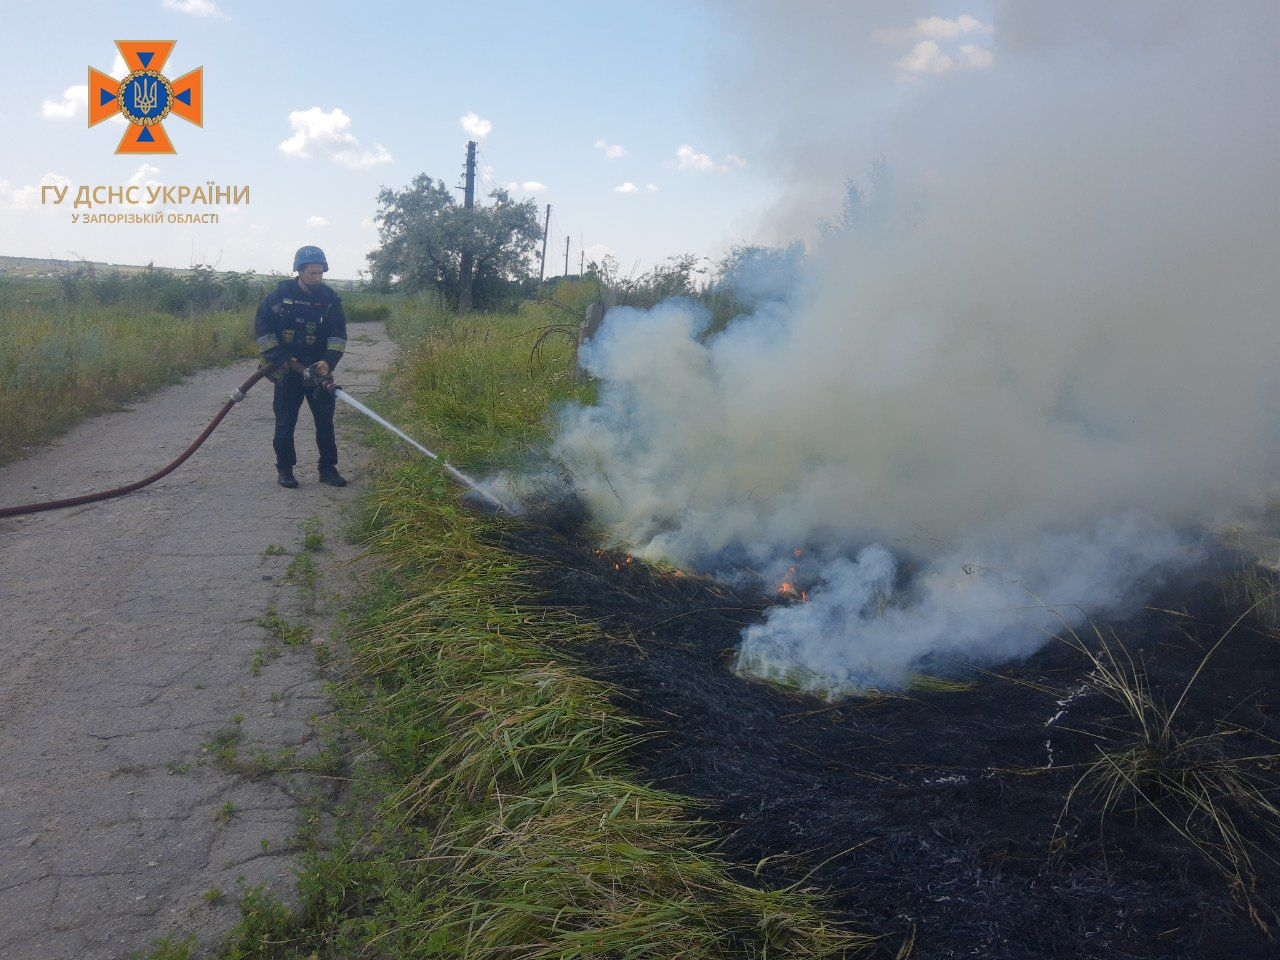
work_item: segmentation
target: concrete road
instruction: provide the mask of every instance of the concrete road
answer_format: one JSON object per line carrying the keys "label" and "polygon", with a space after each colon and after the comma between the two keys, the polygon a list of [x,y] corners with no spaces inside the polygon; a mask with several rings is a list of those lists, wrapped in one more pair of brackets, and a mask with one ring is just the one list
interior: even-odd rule
{"label": "concrete road", "polygon": [[[363,485],[365,420],[338,404],[340,466],[352,484],[343,490],[317,484],[310,414],[304,404],[297,433],[302,487],[291,491],[276,486],[271,445],[271,383],[257,385],[195,456],[173,474],[141,492],[100,504],[0,522],[0,958],[7,960],[122,958],[173,929],[195,930],[207,942],[234,923],[237,885],[265,883],[287,897],[297,863],[298,806],[327,781],[298,775],[252,776],[218,756],[216,744],[233,747],[238,761],[297,748],[303,756],[317,752],[325,713],[324,676],[313,642],[283,645],[258,622],[272,607],[291,624],[310,623],[314,641],[331,641],[331,614],[342,591],[353,586],[343,515]],[[243,362],[197,374],[123,411],[94,418],[28,458],[0,469],[0,504],[28,502],[110,487],[146,475],[182,450],[256,364]],[[394,350],[381,324],[356,324],[337,379],[357,397],[369,397]],[[322,578],[319,613],[284,573],[301,549],[303,523],[321,517],[325,549],[312,555]]]}

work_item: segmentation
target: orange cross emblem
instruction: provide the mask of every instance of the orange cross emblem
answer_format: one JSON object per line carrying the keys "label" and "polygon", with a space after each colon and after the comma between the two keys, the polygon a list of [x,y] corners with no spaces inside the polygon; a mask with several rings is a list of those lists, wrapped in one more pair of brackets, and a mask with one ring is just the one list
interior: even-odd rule
{"label": "orange cross emblem", "polygon": [[199,126],[203,125],[202,66],[173,81],[168,80],[161,71],[176,41],[115,41],[130,73],[119,81],[89,66],[88,101],[88,123],[90,127],[119,113],[129,123],[115,152],[148,154],[175,153],[174,148],[161,122],[172,114]]}

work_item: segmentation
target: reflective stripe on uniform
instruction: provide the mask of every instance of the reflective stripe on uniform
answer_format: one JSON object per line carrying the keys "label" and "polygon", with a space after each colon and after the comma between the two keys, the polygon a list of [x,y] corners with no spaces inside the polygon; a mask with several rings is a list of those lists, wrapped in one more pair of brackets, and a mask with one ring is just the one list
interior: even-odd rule
{"label": "reflective stripe on uniform", "polygon": [[271,349],[280,345],[277,336],[273,333],[258,337],[256,341],[258,346],[259,352],[264,354]]}
{"label": "reflective stripe on uniform", "polygon": [[340,353],[345,352],[346,343],[346,339],[339,337],[329,337],[327,343],[327,349]]}

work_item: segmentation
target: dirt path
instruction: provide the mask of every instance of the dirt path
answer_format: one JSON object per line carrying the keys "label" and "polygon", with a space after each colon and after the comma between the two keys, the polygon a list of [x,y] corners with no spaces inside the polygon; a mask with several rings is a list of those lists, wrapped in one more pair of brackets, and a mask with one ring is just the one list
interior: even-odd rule
{"label": "dirt path", "polygon": [[[318,778],[256,775],[293,751],[315,758],[323,746],[324,676],[318,665],[330,626],[323,609],[306,600],[297,580],[311,557],[325,586],[342,590],[353,574],[338,564],[354,551],[343,539],[344,513],[361,489],[368,449],[356,442],[366,429],[360,416],[338,404],[340,464],[352,485],[340,490],[317,484],[309,410],[303,407],[298,430],[300,490],[276,486],[271,447],[271,385],[258,385],[190,462],[150,488],[115,501],[0,523],[0,959],[123,958],[177,925],[213,937],[234,922],[238,878],[288,893],[296,861],[299,808]],[[104,488],[144,475],[182,449],[255,364],[246,362],[195,375],[126,411],[95,418],[27,460],[0,468],[0,503],[24,502]],[[368,397],[394,350],[381,324],[356,325],[338,380],[357,397]],[[285,643],[259,622],[271,608],[291,625],[311,621],[313,642]],[[303,551],[303,525],[314,516],[323,520],[324,549]]]}

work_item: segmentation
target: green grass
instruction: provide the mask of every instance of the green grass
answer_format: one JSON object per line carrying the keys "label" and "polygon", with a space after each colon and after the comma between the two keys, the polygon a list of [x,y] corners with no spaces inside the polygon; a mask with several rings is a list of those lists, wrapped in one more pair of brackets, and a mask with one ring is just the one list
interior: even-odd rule
{"label": "green grass", "polygon": [[214,764],[223,769],[228,770],[233,769],[238,760],[238,750],[243,738],[243,732],[240,727],[241,720],[233,719],[233,726],[217,731],[208,742],[202,745],[202,750],[212,756]]}
{"label": "green grass", "polygon": [[257,621],[258,625],[266,629],[273,639],[286,646],[300,645],[307,642],[310,638],[310,627],[303,623],[291,623],[279,615],[272,606],[268,611],[267,615]]}
{"label": "green grass", "polygon": [[398,298],[390,294],[381,294],[365,291],[340,291],[347,324],[357,324],[367,322],[389,322]]}
{"label": "green grass", "polygon": [[[352,778],[329,850],[303,854],[298,909],[289,910],[252,891],[241,902],[244,919],[219,954],[227,959],[368,956],[406,958],[779,958],[850,956],[869,945],[870,939],[830,921],[814,894],[797,887],[771,891],[754,886],[750,869],[733,868],[718,857],[691,801],[641,784],[627,762],[627,749],[642,732],[611,703],[609,687],[584,676],[573,661],[574,646],[598,633],[599,626],[537,603],[525,585],[535,570],[494,542],[500,521],[463,511],[436,467],[380,439],[381,462],[362,517],[356,523],[379,566],[361,602],[347,614],[348,664],[333,692],[342,725],[367,746]],[[413,434],[437,443],[464,469],[511,460],[545,440],[544,413],[574,392],[566,340],[546,339],[531,359],[532,331],[548,325],[550,307],[511,317],[474,316],[455,322],[427,311],[398,318],[404,345],[393,376],[395,394],[378,402]]]}
{"label": "green grass", "polygon": [[318,517],[311,517],[303,523],[303,533],[302,546],[305,551],[316,552],[323,550],[324,545],[323,521]]}
{"label": "green grass", "polygon": [[0,462],[13,458],[26,446],[48,438],[92,414],[113,409],[123,401],[175,380],[196,369],[244,355],[251,345],[251,310],[217,312],[195,316],[177,316],[151,308],[134,309],[122,304],[105,306],[89,303],[62,304],[20,299],[10,291],[0,291]]}
{"label": "green grass", "polygon": [[296,585],[303,603],[304,611],[308,613],[314,613],[319,595],[319,572],[311,553],[304,552],[295,556],[291,561],[286,571],[286,577]]}

